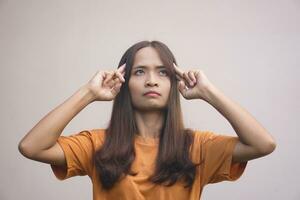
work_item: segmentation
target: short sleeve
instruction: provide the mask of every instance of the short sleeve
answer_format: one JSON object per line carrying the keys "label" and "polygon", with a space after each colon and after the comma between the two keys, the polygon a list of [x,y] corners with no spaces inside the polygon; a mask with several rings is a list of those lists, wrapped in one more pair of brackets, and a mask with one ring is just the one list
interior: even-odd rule
{"label": "short sleeve", "polygon": [[60,136],[57,141],[61,147],[64,153],[66,160],[67,166],[66,168],[61,166],[53,165],[51,163],[51,168],[56,177],[60,180],[63,180],[78,175],[82,176],[87,175],[91,175],[92,168],[93,162],[92,164],[92,160],[94,149],[94,147],[92,139],[92,135],[90,131],[85,130],[75,134],[68,136]]}
{"label": "short sleeve", "polygon": [[221,182],[226,180],[229,181],[234,181],[238,179],[243,173],[246,168],[247,162],[235,163],[232,162],[232,157],[234,148],[238,141],[239,141],[237,136],[233,136],[223,135],[217,134],[210,131],[205,131],[199,135],[201,139],[201,156],[204,160],[203,171],[203,176],[204,184]]}

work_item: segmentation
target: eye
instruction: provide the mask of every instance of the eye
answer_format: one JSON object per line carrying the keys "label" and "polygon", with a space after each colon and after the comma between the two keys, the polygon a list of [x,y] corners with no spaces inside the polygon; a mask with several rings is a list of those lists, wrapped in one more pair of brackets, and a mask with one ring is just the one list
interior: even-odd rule
{"label": "eye", "polygon": [[139,72],[143,72],[143,70],[139,69],[137,70],[136,70],[134,74],[139,75]]}
{"label": "eye", "polygon": [[161,71],[163,75],[168,76],[168,71],[166,70],[161,70],[160,73]]}

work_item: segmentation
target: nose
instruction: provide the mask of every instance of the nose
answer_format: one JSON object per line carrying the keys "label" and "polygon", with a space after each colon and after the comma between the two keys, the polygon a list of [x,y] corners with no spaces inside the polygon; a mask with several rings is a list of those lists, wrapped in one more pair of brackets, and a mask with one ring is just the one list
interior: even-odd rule
{"label": "nose", "polygon": [[150,73],[145,82],[146,86],[157,86],[158,85],[157,81],[155,77],[156,76]]}

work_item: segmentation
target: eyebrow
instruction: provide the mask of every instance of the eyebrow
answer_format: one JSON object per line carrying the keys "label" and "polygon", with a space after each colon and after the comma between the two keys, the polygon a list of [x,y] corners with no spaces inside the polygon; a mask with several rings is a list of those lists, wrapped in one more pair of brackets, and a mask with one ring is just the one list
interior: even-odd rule
{"label": "eyebrow", "polygon": [[[137,66],[132,69],[135,69],[140,68],[144,69],[145,68],[149,68],[149,67],[141,65],[137,65]],[[165,66],[161,65],[155,67],[156,69],[167,68]]]}

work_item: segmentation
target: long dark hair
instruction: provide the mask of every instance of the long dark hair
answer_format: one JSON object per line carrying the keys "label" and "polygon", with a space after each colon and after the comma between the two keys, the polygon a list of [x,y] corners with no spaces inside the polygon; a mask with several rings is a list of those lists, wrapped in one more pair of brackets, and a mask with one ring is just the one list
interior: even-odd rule
{"label": "long dark hair", "polygon": [[164,114],[165,118],[162,130],[159,137],[159,150],[156,158],[155,173],[148,179],[154,183],[169,186],[173,185],[178,180],[183,178],[186,183],[185,187],[191,187],[194,181],[196,170],[196,166],[200,164],[195,164],[191,161],[189,152],[194,139],[193,130],[184,128],[180,100],[179,92],[177,88],[177,81],[173,66],[173,62],[177,65],[175,58],[169,48],[163,43],[159,41],[142,41],[133,45],[125,52],[120,61],[118,67],[126,63],[125,80],[121,87],[120,91],[114,99],[111,117],[109,124],[105,131],[105,140],[102,146],[96,153],[94,159],[97,172],[100,180],[104,189],[111,189],[117,181],[129,174],[134,176],[138,173],[131,171],[131,165],[135,158],[135,151],[134,147],[135,135],[138,132],[133,110],[131,98],[129,91],[128,84],[135,55],[138,50],[145,47],[153,47],[158,53],[164,65],[170,73],[171,87],[167,105]]}

